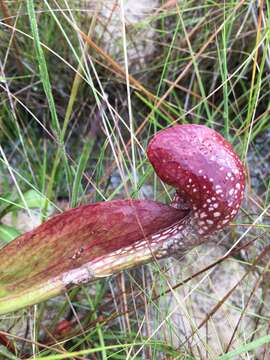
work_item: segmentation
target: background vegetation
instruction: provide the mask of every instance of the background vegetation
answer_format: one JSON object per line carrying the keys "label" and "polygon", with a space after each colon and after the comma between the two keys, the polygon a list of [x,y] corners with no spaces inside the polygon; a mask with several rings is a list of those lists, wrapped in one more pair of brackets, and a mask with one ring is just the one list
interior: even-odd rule
{"label": "background vegetation", "polygon": [[145,150],[150,137],[157,131],[177,123],[198,123],[213,127],[231,142],[245,164],[247,176],[245,200],[239,216],[218,239],[218,244],[196,249],[184,258],[148,265],[81,288],[40,305],[1,318],[0,349],[3,359],[59,359],[63,358],[92,359],[269,359],[269,274],[270,124],[269,120],[270,34],[270,9],[268,1],[164,1],[152,0],[141,2],[124,1],[6,0],[0,1],[1,21],[0,70],[0,238],[2,246],[22,232],[45,220],[54,213],[85,203],[121,198],[154,198],[168,203],[174,192],[155,177],[145,155]]}

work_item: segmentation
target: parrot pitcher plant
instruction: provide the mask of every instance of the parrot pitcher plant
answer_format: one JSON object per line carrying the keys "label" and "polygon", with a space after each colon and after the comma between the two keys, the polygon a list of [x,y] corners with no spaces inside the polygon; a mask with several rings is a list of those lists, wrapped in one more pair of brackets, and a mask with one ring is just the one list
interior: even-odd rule
{"label": "parrot pitcher plant", "polygon": [[159,132],[151,140],[147,149],[148,158],[159,178],[176,189],[175,197],[170,205],[148,200],[118,200],[85,205],[67,211],[52,218],[35,229],[20,236],[0,250],[0,314],[7,313],[48,299],[68,290],[72,287],[99,279],[129,268],[178,253],[182,254],[195,246],[213,239],[213,234],[226,226],[237,215],[243,196],[245,181],[243,165],[230,144],[219,134],[213,130],[201,125],[178,125]]}

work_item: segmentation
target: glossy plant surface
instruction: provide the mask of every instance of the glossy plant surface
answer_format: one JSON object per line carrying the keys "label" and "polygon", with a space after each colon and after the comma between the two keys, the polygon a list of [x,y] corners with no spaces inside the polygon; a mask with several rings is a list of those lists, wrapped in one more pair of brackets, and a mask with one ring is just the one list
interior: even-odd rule
{"label": "glossy plant surface", "polygon": [[72,209],[54,217],[32,231],[21,236],[0,250],[0,315],[50,298],[76,285],[98,279],[152,260],[171,255],[177,252],[182,253],[197,245],[210,239],[209,235],[222,228],[236,215],[242,201],[245,180],[243,166],[229,143],[216,132],[204,126],[194,125],[180,125],[159,132],[150,142],[147,151],[148,157],[160,179],[176,188],[176,195],[171,206],[148,200],[119,200],[87,205]]}
{"label": "glossy plant surface", "polygon": [[147,154],[158,176],[166,183],[176,188],[178,196],[187,203],[187,207],[193,211],[194,224],[199,235],[202,236],[208,235],[214,231],[223,228],[236,214],[242,202],[245,183],[244,170],[241,161],[234,151],[231,145],[220,135],[216,132],[204,126],[196,125],[181,125],[159,132],[149,144]]}

